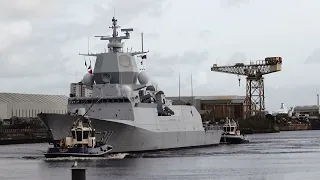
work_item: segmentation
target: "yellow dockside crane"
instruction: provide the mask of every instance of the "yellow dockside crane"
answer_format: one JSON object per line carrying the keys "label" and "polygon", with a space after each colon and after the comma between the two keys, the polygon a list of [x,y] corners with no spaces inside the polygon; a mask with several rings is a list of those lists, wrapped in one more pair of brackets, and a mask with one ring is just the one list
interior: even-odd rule
{"label": "yellow dockside crane", "polygon": [[246,95],[245,110],[244,108],[246,118],[253,116],[262,115],[265,109],[265,105],[264,82],[264,75],[276,72],[281,71],[282,65],[282,57],[266,57],[265,60],[257,60],[256,62],[252,61],[248,64],[241,63],[237,63],[231,66],[218,66],[215,64],[211,67],[211,71],[219,72],[238,75],[239,77],[239,87],[240,85],[240,75],[246,76],[247,83],[246,84]]}

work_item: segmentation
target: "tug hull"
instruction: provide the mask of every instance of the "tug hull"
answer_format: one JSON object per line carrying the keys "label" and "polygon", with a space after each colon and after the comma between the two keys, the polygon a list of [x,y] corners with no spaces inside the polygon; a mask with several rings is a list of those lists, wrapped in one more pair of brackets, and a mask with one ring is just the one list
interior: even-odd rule
{"label": "tug hull", "polygon": [[46,158],[50,158],[67,157],[103,157],[107,155],[111,150],[112,152],[112,147],[108,145],[104,145],[97,147],[93,148],[83,147],[63,148],[59,147],[52,147],[48,148],[47,152],[44,154]]}

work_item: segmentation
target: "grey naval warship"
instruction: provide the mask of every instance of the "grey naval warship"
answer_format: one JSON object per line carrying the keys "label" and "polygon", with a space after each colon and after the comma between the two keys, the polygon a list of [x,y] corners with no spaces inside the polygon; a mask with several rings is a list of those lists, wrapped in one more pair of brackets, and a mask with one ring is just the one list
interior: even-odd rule
{"label": "grey naval warship", "polygon": [[200,115],[197,109],[191,105],[172,105],[172,101],[166,98],[164,92],[158,89],[156,85],[149,82],[149,78],[146,71],[141,71],[138,67],[139,63],[136,62],[138,57],[146,56],[147,52],[142,51],[132,52],[124,52],[122,40],[131,38],[129,33],[134,29],[120,29],[124,33],[123,37],[118,35],[118,28],[117,21],[113,16],[111,29],[113,30],[112,36],[94,36],[100,38],[100,40],[108,40],[108,50],[102,53],[93,54],[95,53],[79,54],[82,55],[96,57],[94,70],[84,75],[82,83],[92,90],[92,97],[76,97],[70,94],[68,101],[68,113],[64,114],[48,113],[41,113],[37,115],[45,125],[54,145],[58,145],[60,140],[67,136],[74,122],[81,116],[85,116],[91,120],[91,124],[96,130],[96,132],[104,132],[102,139],[107,139],[107,143],[113,147],[112,153],[120,153],[137,152],[203,146],[218,145],[223,131],[221,126],[203,123]]}

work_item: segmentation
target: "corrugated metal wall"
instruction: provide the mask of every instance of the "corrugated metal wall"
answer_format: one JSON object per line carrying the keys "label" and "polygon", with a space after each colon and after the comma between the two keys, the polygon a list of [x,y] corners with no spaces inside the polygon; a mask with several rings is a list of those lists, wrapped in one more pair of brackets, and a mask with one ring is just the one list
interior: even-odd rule
{"label": "corrugated metal wall", "polygon": [[0,93],[0,104],[2,104],[0,107],[0,118],[5,119],[9,119],[14,116],[19,117],[37,117],[37,114],[41,112],[46,113],[56,113],[63,114],[67,112],[68,97],[63,95],[53,95],[31,94],[9,93]]}
{"label": "corrugated metal wall", "polygon": [[[231,96],[198,96],[194,97],[193,105],[195,106],[200,113],[205,113],[200,110],[210,110],[212,109],[214,113],[214,117],[216,120],[223,119],[227,117],[234,118],[232,119],[238,120],[243,119],[245,114],[244,112],[245,108],[244,104],[245,102],[245,96],[235,96],[229,95]],[[185,96],[183,97],[169,97],[169,99],[176,100],[180,99],[181,100],[187,102],[191,102],[192,97]]]}
{"label": "corrugated metal wall", "polygon": [[229,117],[233,119],[240,119],[244,117],[244,113],[243,104],[206,104],[202,104],[201,107],[201,109],[206,110],[213,110],[214,114],[214,118],[217,120],[227,118],[225,117]]}

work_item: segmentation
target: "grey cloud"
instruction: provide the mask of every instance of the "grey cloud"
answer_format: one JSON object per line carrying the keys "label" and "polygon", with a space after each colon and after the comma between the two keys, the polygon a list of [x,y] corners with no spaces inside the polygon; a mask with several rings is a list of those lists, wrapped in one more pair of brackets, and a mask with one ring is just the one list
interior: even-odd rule
{"label": "grey cloud", "polygon": [[70,84],[70,83],[75,81],[75,77],[67,77],[62,74],[59,74],[55,73],[57,74],[52,74],[44,76],[24,77],[17,78],[13,79],[11,78],[7,79],[5,78],[1,80],[5,85],[6,83],[6,88],[1,90],[1,91],[12,92],[24,93],[55,94],[63,94],[68,95],[69,93],[68,88],[69,90]]}
{"label": "grey cloud", "polygon": [[194,68],[199,67],[199,65],[207,60],[208,56],[208,52],[200,52],[188,51],[181,55],[167,56],[162,56],[161,54],[157,53],[152,55],[146,60],[147,62],[148,70],[153,76],[164,77],[170,77],[178,73],[179,69],[183,71],[187,69],[191,70]]}
{"label": "grey cloud", "polygon": [[222,0],[220,1],[223,6],[232,7],[239,7],[244,4],[250,3],[250,0]]}
{"label": "grey cloud", "polygon": [[1,2],[0,0],[0,5],[1,9],[0,14],[1,19],[8,20],[19,20],[29,18],[41,17],[49,15],[53,15],[59,8],[57,3],[57,0],[45,0],[47,1],[39,0],[27,0],[29,1],[21,0],[16,0],[12,1],[2,0]]}
{"label": "grey cloud", "polygon": [[[130,6],[130,9],[122,9],[120,8],[126,1],[111,1],[111,4],[101,0],[96,0],[93,2],[97,5],[95,8],[95,17],[91,22],[82,24],[83,22],[72,20],[65,21],[64,18],[69,19],[75,18],[67,9],[73,8],[74,1],[48,1],[37,4],[31,5],[25,9],[18,9],[12,10],[11,14],[2,19],[1,23],[5,26],[13,21],[24,20],[31,23],[32,27],[31,35],[17,41],[13,41],[1,50],[0,57],[0,62],[2,69],[0,73],[0,79],[10,85],[2,87],[0,91],[17,91],[21,92],[65,94],[69,91],[69,83],[74,82],[83,78],[78,71],[83,65],[82,57],[77,56],[78,52],[84,51],[71,46],[76,45],[78,48],[80,42],[86,43],[87,36],[100,35],[108,35],[110,31],[109,29],[113,12],[113,7],[116,8],[118,21],[123,28],[133,19],[138,17],[142,14],[152,11],[154,5],[161,12],[160,5],[162,1],[145,1],[143,0],[134,2],[134,7]],[[58,11],[52,7],[51,12],[43,13],[44,6],[53,2],[52,6],[58,7]],[[5,15],[7,10],[0,6],[0,15]],[[85,67],[82,72],[85,73]],[[38,7],[41,10],[37,11]],[[91,45],[96,46],[96,44]]]}
{"label": "grey cloud", "polygon": [[180,57],[179,55],[173,56],[169,58],[167,58],[163,61],[168,61],[165,63],[174,63],[184,65],[188,65],[192,66],[200,64],[208,59],[208,54],[210,54],[206,51],[201,52],[193,51],[185,51]]}
{"label": "grey cloud", "polygon": [[115,9],[117,18],[119,14],[119,17],[121,17],[124,13],[126,17],[130,17],[130,16],[139,14],[142,12],[152,16],[160,16],[162,12],[162,5],[163,1],[145,0],[132,1],[124,0],[112,0],[110,4],[107,6],[109,6],[108,10],[112,10]]}
{"label": "grey cloud", "polygon": [[[0,62],[6,68],[1,71],[0,77],[20,77],[46,75],[57,73],[63,73],[66,75],[75,73],[73,68],[67,66],[67,64],[82,63],[78,61],[74,60],[76,55],[80,50],[76,50],[71,57],[70,54],[62,54],[61,48],[63,48],[66,43],[81,38],[85,38],[90,34],[109,31],[108,27],[111,22],[110,13],[111,15],[113,10],[111,7],[118,9],[121,24],[127,24],[132,19],[139,16],[140,13],[145,13],[145,9],[152,9],[155,5],[157,8],[162,1],[157,1],[155,4],[154,1],[135,1],[132,5],[135,7],[130,6],[131,10],[118,8],[126,3],[124,0],[120,1],[112,1],[107,8],[96,7],[97,17],[88,25],[84,25],[77,23],[56,21],[55,19],[47,20],[49,19],[32,19],[31,22],[33,27],[33,31],[30,38],[27,40],[13,44],[2,51]],[[21,14],[26,18],[30,17],[23,15],[43,6],[49,5],[35,0],[33,6],[26,7],[26,9],[19,9],[13,12],[19,14]],[[59,7],[59,2],[55,4]],[[12,5],[6,5],[12,7]]]}
{"label": "grey cloud", "polygon": [[[164,77],[172,76],[175,72],[176,66],[175,68],[175,64],[168,64],[168,59],[171,59],[171,57],[162,57],[161,54],[157,53],[153,54],[150,54],[150,56],[147,55],[149,59],[143,60],[147,69],[151,76]],[[141,60],[138,60],[138,65],[140,61],[141,63]]]}
{"label": "grey cloud", "polygon": [[311,55],[307,57],[306,61],[305,59],[305,64],[315,64],[320,62],[320,48],[316,49],[315,49]]}
{"label": "grey cloud", "polygon": [[151,54],[146,61],[147,61],[147,70],[150,75],[150,77],[153,81],[158,82],[161,89],[165,91],[167,95],[174,96],[178,95],[179,77],[180,72],[180,78],[181,94],[190,95],[191,90],[190,89],[190,82],[191,84],[190,76],[192,71],[194,83],[193,81],[194,87],[198,86],[197,85],[199,80],[199,74],[197,74],[203,70],[206,71],[210,71],[209,65],[207,65],[208,61],[208,52],[202,52],[188,51],[181,55],[163,56],[162,54],[158,53]]}
{"label": "grey cloud", "polygon": [[159,34],[154,32],[143,32],[143,29],[137,28],[136,28],[132,34],[132,35],[136,36],[140,36],[141,38],[141,32],[143,33],[144,41],[157,38],[159,37]]}
{"label": "grey cloud", "polygon": [[240,52],[235,52],[230,58],[227,62],[227,64],[243,63],[246,63],[247,62],[247,58],[245,54],[246,53]]}
{"label": "grey cloud", "polygon": [[0,72],[0,77],[12,78],[32,76],[46,75],[58,72],[66,73],[66,64],[70,59],[70,57],[66,57],[62,54],[55,38],[42,38],[38,39],[36,36],[32,36],[32,38],[27,41],[15,45],[7,48],[0,54],[0,63],[4,65],[5,69]]}
{"label": "grey cloud", "polygon": [[200,38],[204,38],[205,39],[209,37],[210,37],[211,33],[211,31],[209,30],[203,30],[199,32],[198,35]]}

